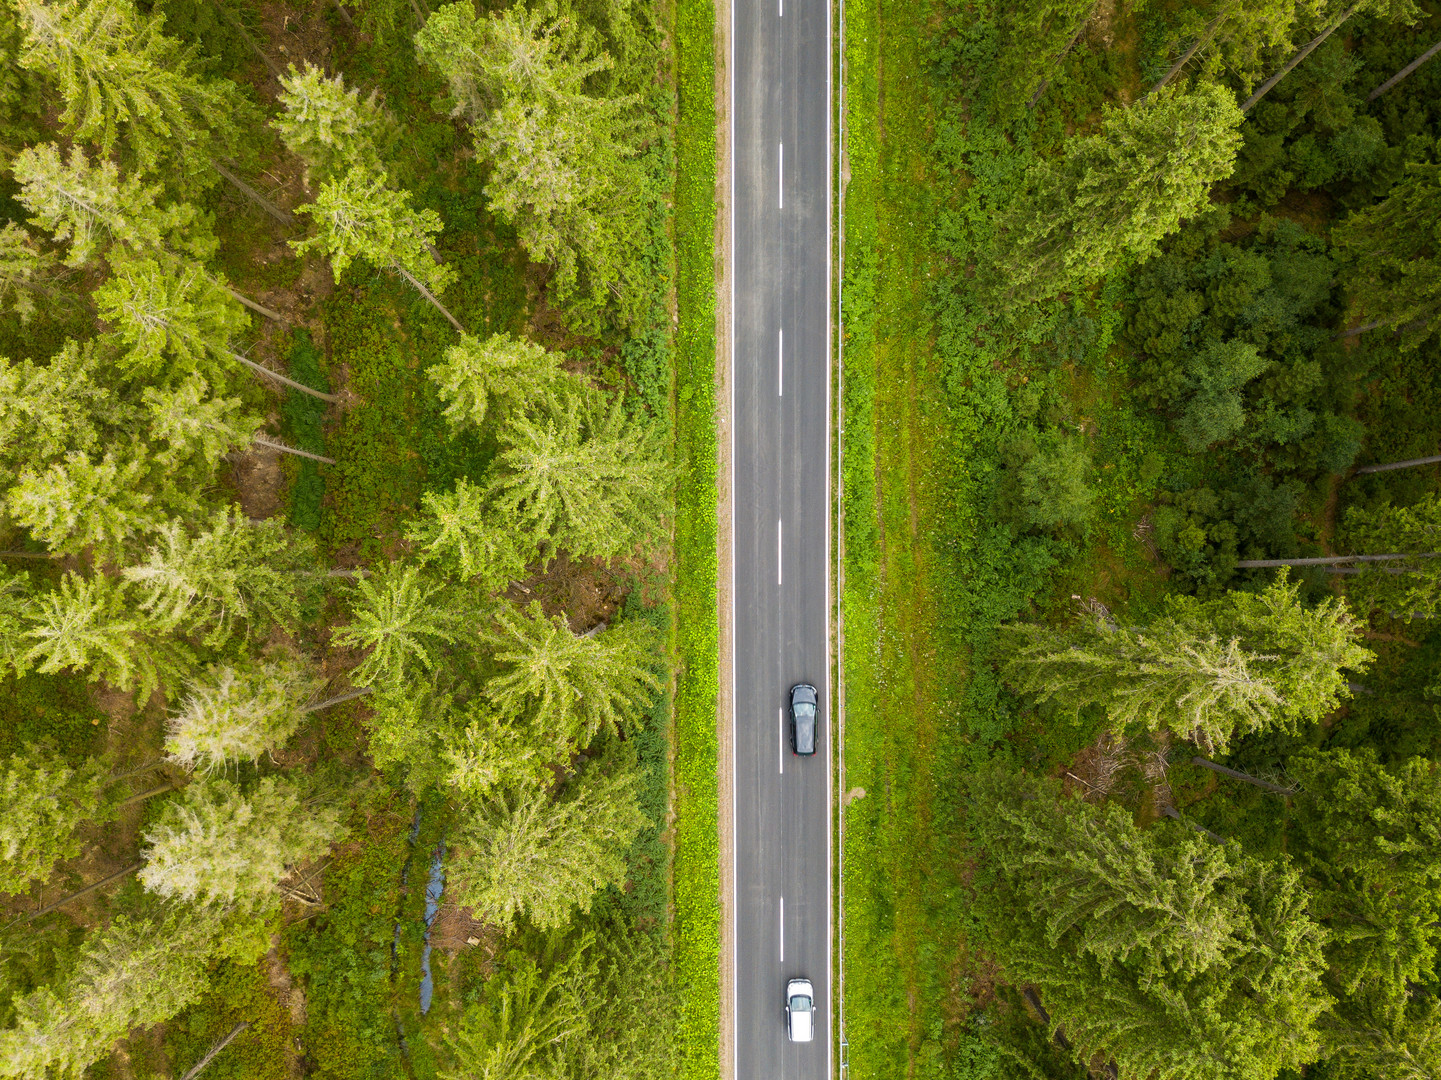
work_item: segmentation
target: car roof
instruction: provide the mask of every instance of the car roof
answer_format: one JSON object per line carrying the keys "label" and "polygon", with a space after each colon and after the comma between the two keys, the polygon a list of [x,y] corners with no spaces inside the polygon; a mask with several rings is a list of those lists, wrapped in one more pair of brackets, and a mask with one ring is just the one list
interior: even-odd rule
{"label": "car roof", "polygon": [[813,996],[813,986],[809,979],[791,979],[787,985],[787,998],[793,996],[798,992],[803,993],[808,996]]}
{"label": "car roof", "polygon": [[817,702],[817,693],[815,687],[808,684],[801,683],[792,687],[791,694],[792,703],[799,701],[812,703],[813,704]]}

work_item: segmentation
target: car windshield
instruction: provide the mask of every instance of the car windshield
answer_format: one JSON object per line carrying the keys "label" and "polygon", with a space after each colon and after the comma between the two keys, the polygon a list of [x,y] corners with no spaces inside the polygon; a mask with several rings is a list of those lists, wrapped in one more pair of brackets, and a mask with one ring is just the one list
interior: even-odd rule
{"label": "car windshield", "polygon": [[790,1008],[792,1012],[807,1012],[811,1011],[811,998],[797,994],[790,999]]}
{"label": "car windshield", "polygon": [[815,718],[816,706],[810,703],[798,703],[795,707],[795,712],[798,719],[808,720]]}

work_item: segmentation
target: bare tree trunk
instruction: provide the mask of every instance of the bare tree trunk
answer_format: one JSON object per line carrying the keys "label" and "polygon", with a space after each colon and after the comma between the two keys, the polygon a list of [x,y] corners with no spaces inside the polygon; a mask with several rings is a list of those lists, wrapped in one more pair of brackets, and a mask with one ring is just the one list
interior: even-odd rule
{"label": "bare tree trunk", "polygon": [[335,395],[324,393],[304,385],[231,351],[226,352],[232,359],[257,372],[299,391],[328,402],[335,402],[340,399]]}
{"label": "bare tree trunk", "polygon": [[1427,558],[1441,556],[1441,551],[1431,553],[1408,553],[1365,555],[1352,555],[1291,559],[1263,560],[1241,560],[1236,564],[1236,568],[1265,568],[1307,566],[1328,566],[1352,562],[1377,562],[1401,560],[1411,558]]}
{"label": "bare tree trunk", "polygon": [[[1094,13],[1094,7],[1080,23],[1066,45],[1055,57],[1055,62],[1059,63],[1071,50],[1079,40]],[[1036,106],[1050,84],[1050,80],[1044,80],[1027,103],[1027,108],[1032,109]]]}
{"label": "bare tree trunk", "polygon": [[465,334],[465,329],[425,286],[396,262],[391,266],[426,298],[436,309],[440,311],[458,332]]}
{"label": "bare tree trunk", "polygon": [[1295,787],[1287,787],[1271,783],[1252,776],[1246,773],[1226,767],[1203,757],[1196,756],[1191,759],[1193,764],[1206,768],[1231,778],[1236,779],[1260,788],[1269,792],[1285,795],[1291,795],[1295,793]]}
{"label": "bare tree trunk", "polygon": [[170,791],[175,790],[175,784],[167,783],[161,786],[128,798],[114,805],[119,808],[131,805]]}
{"label": "bare tree trunk", "polygon": [[373,687],[360,687],[307,707],[301,710],[304,714],[316,712],[335,705],[367,695],[373,692]]}
{"label": "bare tree trunk", "polygon": [[1186,65],[1203,45],[1209,43],[1225,17],[1226,11],[1219,15],[1207,26],[1196,40],[1172,66],[1158,82],[1147,91],[1143,98],[1158,91],[1168,84]]}
{"label": "bare tree trunk", "polygon": [[340,0],[333,0],[335,8],[347,26],[353,31],[356,27],[354,21]]}
{"label": "bare tree trunk", "polygon": [[1363,333],[1376,328],[1382,325],[1381,320],[1374,319],[1355,327],[1347,330],[1337,335],[1337,339],[1344,339],[1357,336]]}
{"label": "bare tree trunk", "polygon": [[269,319],[283,324],[287,321],[283,315],[258,303],[222,284],[221,288],[234,299],[246,307]]}
{"label": "bare tree trunk", "polygon": [[289,226],[294,224],[294,216],[264,197],[257,191],[215,160],[211,159],[211,166],[248,199],[274,219],[282,224]]}
{"label": "bare tree trunk", "polygon": [[34,559],[53,559],[61,557],[51,553],[43,553],[20,551],[4,551],[0,553],[0,557],[9,558]]}
{"label": "bare tree trunk", "polygon": [[1340,26],[1355,14],[1361,8],[1361,3],[1355,3],[1343,13],[1341,17],[1300,49],[1292,57],[1279,71],[1264,82],[1241,106],[1240,110],[1243,114],[1247,112],[1287,74],[1292,70]]}
{"label": "bare tree trunk", "polygon": [[238,1035],[249,1028],[249,1021],[241,1021],[234,1025],[230,1032],[210,1048],[206,1054],[189,1070],[182,1076],[180,1080],[192,1080]]}
{"label": "bare tree trunk", "polygon": [[222,0],[217,6],[222,17],[236,30],[249,46],[260,58],[277,81],[284,75],[284,71],[275,63],[248,31],[241,20],[231,11],[226,3]]}
{"label": "bare tree trunk", "polygon": [[1385,93],[1407,77],[1429,60],[1441,52],[1441,40],[1437,40],[1428,50],[1370,93],[1367,99],[1369,103]]}
{"label": "bare tree trunk", "polygon": [[121,774],[114,774],[107,778],[109,782],[117,782],[150,772],[162,766],[166,763],[166,759],[158,759],[147,763],[140,767]]}
{"label": "bare tree trunk", "polygon": [[1161,811],[1163,815],[1179,822],[1197,832],[1201,833],[1214,842],[1219,843],[1224,843],[1224,838],[1200,825],[1183,817],[1173,806],[1165,806]]}
{"label": "bare tree trunk", "polygon": [[1356,475],[1376,473],[1426,465],[1441,463],[1441,454],[1426,457],[1370,466],[1360,467],[1355,470]]}
{"label": "bare tree trunk", "polygon": [[137,871],[144,866],[144,862],[137,862],[55,902],[31,913],[26,917],[26,921],[31,921],[119,879]]}
{"label": "bare tree trunk", "polygon": [[268,440],[262,437],[255,436],[251,438],[255,444],[289,454],[331,465],[337,464],[335,459],[294,448]]}

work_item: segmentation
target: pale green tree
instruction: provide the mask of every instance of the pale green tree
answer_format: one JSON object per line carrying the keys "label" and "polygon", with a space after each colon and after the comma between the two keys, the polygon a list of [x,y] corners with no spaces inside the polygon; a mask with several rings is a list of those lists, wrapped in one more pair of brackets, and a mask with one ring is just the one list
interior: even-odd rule
{"label": "pale green tree", "polygon": [[565,355],[549,351],[523,337],[513,337],[507,333],[497,333],[483,340],[467,335],[446,350],[443,361],[428,368],[427,374],[436,384],[441,398],[446,404],[444,414],[454,430],[483,427],[492,403],[502,410],[553,410],[561,406],[565,390],[575,379],[560,367]]}
{"label": "pale green tree", "polygon": [[167,631],[179,630],[196,636],[209,647],[221,647],[236,636],[261,636],[274,624],[291,631],[300,621],[303,601],[318,574],[313,541],[276,519],[253,521],[234,508],[221,507],[193,534],[184,522],[171,521],[160,527],[144,562],[124,568],[123,577],[135,586],[135,600],[140,610]]}
{"label": "pale green tree", "polygon": [[192,170],[204,169],[210,135],[230,133],[234,117],[244,112],[244,100],[229,81],[202,80],[188,70],[192,52],[162,33],[163,17],[159,12],[144,17],[129,0],[17,0],[27,34],[20,61],[27,68],[53,76],[65,105],[59,121],[75,139],[94,142],[107,157],[122,138],[142,171],[155,171],[164,163],[178,162]]}
{"label": "pale green tree", "polygon": [[228,780],[213,778],[191,784],[180,797],[166,802],[157,823],[143,835],[145,863],[139,875],[146,889],[165,897],[209,904],[237,905],[243,910],[262,910],[278,900],[276,886],[295,865],[317,858],[346,833],[338,806],[306,801],[304,788],[286,777],[264,777],[247,792]]}
{"label": "pale green tree", "polygon": [[406,535],[408,540],[422,550],[424,559],[436,561],[467,579],[474,579],[482,590],[492,592],[504,589],[511,581],[525,576],[526,567],[539,553],[535,542],[508,524],[503,515],[491,510],[483,489],[462,478],[450,492],[425,494],[422,498],[422,516],[408,526]]}
{"label": "pale green tree", "polygon": [[23,471],[6,499],[13,519],[56,554],[74,554],[91,545],[110,558],[119,553],[134,537],[155,533],[164,520],[146,481],[149,470],[143,458],[144,448],[133,444],[120,452],[108,451],[97,461],[81,451],[71,451],[41,471]]}
{"label": "pale green tree", "polygon": [[444,743],[440,753],[446,769],[441,781],[459,798],[470,804],[489,797],[503,788],[513,793],[529,786],[541,786],[552,776],[546,768],[548,751],[553,751],[553,741],[533,717],[527,722],[512,710],[497,706],[483,696],[471,700],[462,714],[456,717],[456,731]]}
{"label": "pale green tree", "polygon": [[1359,626],[1339,600],[1329,600],[1307,610],[1299,601],[1298,588],[1283,576],[1260,594],[1233,592],[1218,601],[1203,602],[1191,597],[1174,598],[1168,613],[1145,627],[1119,626],[1107,619],[1088,617],[1065,629],[1018,623],[1003,628],[1003,675],[1016,689],[1072,712],[1089,705],[1104,706],[1114,727],[1134,726],[1166,731],[1211,750],[1222,750],[1235,735],[1279,727],[1288,730],[1320,719],[1350,693],[1344,671],[1362,672],[1374,656],[1358,643]]}
{"label": "pale green tree", "polygon": [[26,325],[37,311],[37,299],[48,304],[54,304],[61,295],[55,287],[56,267],[53,255],[40,247],[27,230],[13,222],[7,222],[0,230],[0,312],[14,313]]}
{"label": "pale green tree", "polygon": [[501,434],[502,448],[491,484],[491,496],[497,510],[540,544],[548,557],[559,547],[581,557],[611,558],[659,536],[666,516],[673,470],[667,461],[662,430],[643,419],[627,416],[620,401],[605,404],[598,396],[575,394],[556,412],[536,419],[517,412],[510,415]]}
{"label": "pale green tree", "polygon": [[179,910],[169,914],[135,918],[119,915],[107,927],[88,933],[71,974],[59,986],[43,986],[16,1002],[17,1025],[0,1032],[0,1074],[20,1080],[51,1080],[58,1076],[79,1076],[133,1028],[164,1022],[201,998],[210,985],[205,963],[214,949],[214,939],[229,930],[216,916],[207,912]]}
{"label": "pale green tree", "polygon": [[59,352],[40,365],[28,360],[16,364],[0,359],[0,475],[8,487],[22,468],[32,471],[71,452],[93,453],[112,432],[132,418],[129,409],[117,400],[122,395],[100,378],[101,356],[94,342],[79,343],[68,339]]}
{"label": "pale green tree", "polygon": [[177,681],[190,662],[188,650],[164,634],[156,633],[154,626],[131,609],[124,585],[100,574],[84,577],[68,571],[55,589],[35,595],[29,605],[25,638],[31,643],[21,661],[46,675],[70,668],[85,673],[92,682],[100,678],[121,691],[139,688],[138,701],[144,704],[164,679],[170,689],[178,689]]}
{"label": "pale green tree", "polygon": [[1181,95],[1167,88],[1128,108],[1105,106],[1100,134],[1071,136],[1060,159],[1040,161],[1028,171],[1023,191],[997,221],[993,290],[1003,300],[1021,305],[1096,280],[1129,261],[1155,255],[1161,240],[1208,204],[1211,186],[1231,173],[1240,143],[1241,113],[1228,89],[1209,83]]}
{"label": "pale green tree", "polygon": [[638,806],[636,791],[637,774],[634,761],[615,751],[587,765],[556,799],[535,784],[510,794],[497,793],[476,806],[458,830],[446,887],[457,903],[484,921],[508,929],[521,913],[542,930],[567,925],[574,910],[588,911],[596,891],[625,880],[625,854],[637,833],[650,823]]}
{"label": "pale green tree", "polygon": [[146,376],[198,368],[218,383],[220,358],[230,354],[229,341],[250,325],[242,306],[196,262],[163,254],[112,258],[113,274],[93,294],[96,306],[128,348],[123,361],[126,368]]}
{"label": "pale green tree", "polygon": [[1415,348],[1441,329],[1441,164],[1409,163],[1405,175],[1384,201],[1354,212],[1335,231],[1336,244],[1352,259],[1345,285],[1354,303],[1377,324],[1401,331],[1402,348]]}
{"label": "pale green tree", "polygon": [[490,207],[514,224],[531,259],[555,266],[552,288],[575,323],[595,329],[606,321],[629,326],[645,313],[650,270],[639,249],[645,238],[642,198],[645,181],[634,161],[646,132],[638,121],[638,98],[607,98],[588,92],[588,81],[613,63],[600,49],[596,33],[580,19],[552,2],[508,8],[480,19],[470,3],[451,3],[438,8],[415,39],[420,57],[447,79],[455,104],[454,111],[472,126],[478,157],[490,167],[486,190]]}
{"label": "pale green tree", "polygon": [[30,645],[26,635],[30,603],[31,587],[28,572],[12,573],[0,567],[0,672],[23,675],[28,665],[24,659]]}
{"label": "pale green tree", "polygon": [[317,235],[306,240],[290,242],[298,253],[317,251],[328,258],[337,279],[356,260],[397,273],[440,311],[458,331],[465,330],[436,297],[455,280],[455,270],[435,261],[430,252],[443,224],[434,210],[412,208],[410,192],[390,189],[387,175],[356,166],[323,183],[314,203],[297,207],[297,212],[309,215],[317,226]]}
{"label": "pale green tree", "polygon": [[1123,807],[1093,807],[1065,796],[1056,781],[1026,778],[994,765],[970,777],[968,814],[982,871],[973,898],[980,934],[1012,985],[1034,987],[1055,1026],[1061,1026],[1081,1062],[1100,1054],[1116,1060],[1120,1075],[1261,1080],[1314,1061],[1321,1048],[1314,1024],[1332,1002],[1322,985],[1324,932],[1307,912],[1308,896],[1295,869],[1243,855],[1236,844],[1221,845],[1173,826],[1142,832]]}
{"label": "pale green tree", "polygon": [[457,1069],[441,1074],[444,1080],[520,1080],[531,1077],[558,1078],[566,1075],[561,1056],[562,1043],[571,1037],[584,1037],[588,1027],[584,1002],[577,990],[575,977],[585,960],[581,950],[571,949],[570,954],[544,973],[533,959],[516,950],[507,955],[504,968],[488,981],[484,998],[468,1007],[455,1035],[446,1039],[458,1065]]}
{"label": "pale green tree", "polygon": [[295,662],[277,661],[239,667],[228,666],[216,667],[190,682],[188,693],[169,720],[165,751],[168,758],[183,768],[208,775],[246,761],[255,762],[266,752],[282,746],[305,720],[305,702],[323,683],[313,671]]}
{"label": "pale green tree", "polygon": [[374,175],[384,171],[380,150],[395,138],[395,122],[382,107],[377,90],[362,98],[357,88],[346,88],[342,74],[328,79],[322,69],[307,61],[303,72],[291,65],[280,81],[284,91],[278,97],[284,111],[271,122],[289,149],[306,163],[310,180],[327,179],[357,168]]}
{"label": "pale green tree", "polygon": [[0,764],[0,893],[21,893],[33,882],[47,879],[55,863],[79,855],[82,842],[74,835],[77,825],[87,821],[104,821],[107,817],[107,803],[101,798],[106,782],[106,762],[100,758],[87,758],[82,765],[74,766],[45,746],[27,746]]}
{"label": "pale green tree", "polygon": [[399,683],[410,664],[429,672],[438,664],[443,646],[455,644],[466,619],[442,583],[427,579],[417,567],[393,565],[373,576],[356,580],[350,623],[336,629],[333,640],[336,644],[370,650],[364,661],[350,675],[357,684],[380,686]]}
{"label": "pale green tree", "polygon": [[562,616],[547,617],[537,601],[522,609],[503,604],[494,614],[495,626],[484,635],[501,670],[486,683],[486,698],[498,707],[534,715],[533,725],[560,747],[569,743],[584,746],[601,730],[625,730],[641,717],[662,684],[658,669],[659,643],[651,626],[637,619],[591,635],[575,635]]}
{"label": "pale green tree", "polygon": [[199,220],[195,209],[186,203],[159,204],[160,189],[132,175],[123,181],[115,164],[101,156],[92,163],[81,148],[72,146],[68,162],[55,144],[45,144],[20,150],[13,163],[14,177],[22,187],[15,198],[33,214],[29,222],[48,231],[56,242],[69,245],[65,265],[79,268],[106,254],[115,243],[137,252],[156,252],[168,246],[203,260],[214,253],[215,239]]}
{"label": "pale green tree", "polygon": [[192,373],[182,381],[167,388],[142,387],[141,394],[151,439],[161,447],[152,453],[152,460],[161,466],[175,467],[197,459],[208,477],[217,469],[224,454],[250,444],[263,422],[256,414],[247,412],[240,398],[212,396],[209,383],[199,373]]}

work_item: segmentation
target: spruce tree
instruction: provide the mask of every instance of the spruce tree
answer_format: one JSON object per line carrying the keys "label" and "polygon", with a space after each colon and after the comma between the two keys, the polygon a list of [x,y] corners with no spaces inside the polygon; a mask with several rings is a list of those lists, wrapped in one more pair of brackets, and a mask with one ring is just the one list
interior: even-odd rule
{"label": "spruce tree", "polygon": [[356,168],[373,175],[385,171],[380,150],[395,138],[395,124],[379,102],[378,91],[362,98],[358,89],[346,88],[342,74],[328,79],[323,70],[307,61],[303,72],[290,65],[288,74],[280,79],[283,91],[278,97],[284,111],[270,125],[278,131],[288,148],[305,162],[310,181],[330,179]]}
{"label": "spruce tree", "polygon": [[76,857],[81,849],[81,842],[74,834],[76,826],[85,821],[104,821],[107,815],[102,795],[106,780],[105,759],[89,758],[80,766],[73,766],[47,747],[28,745],[0,765],[0,893],[22,893],[34,882],[46,880],[56,862]]}
{"label": "spruce tree", "polygon": [[281,661],[241,667],[214,667],[192,682],[179,710],[171,715],[165,749],[168,758],[185,769],[208,775],[248,761],[257,762],[264,753],[282,746],[304,721],[304,702],[320,687],[321,680],[300,664]]}
{"label": "spruce tree", "polygon": [[458,331],[464,329],[436,298],[455,278],[455,270],[432,259],[431,247],[443,224],[435,211],[413,209],[410,192],[391,190],[386,174],[352,166],[348,171],[323,183],[314,203],[298,207],[296,212],[309,215],[317,226],[317,236],[290,243],[298,253],[319,252],[328,258],[337,279],[357,259],[379,269],[393,271],[402,277],[444,315]]}
{"label": "spruce tree", "polygon": [[360,578],[355,584],[351,622],[334,631],[335,644],[371,650],[350,676],[359,685],[383,687],[399,684],[412,664],[430,672],[439,662],[442,647],[456,642],[465,620],[464,614],[442,584],[428,579],[417,568],[393,565],[369,578]]}
{"label": "spruce tree", "polygon": [[568,956],[557,960],[548,972],[543,972],[533,959],[516,949],[505,958],[504,968],[493,977],[483,998],[468,1007],[456,1034],[446,1040],[458,1067],[453,1071],[440,1074],[444,1080],[462,1080],[568,1076],[561,1050],[566,1040],[584,1036],[587,1030],[585,1003],[577,992],[584,961],[583,943],[580,949],[573,948]]}
{"label": "spruce tree", "polygon": [[143,387],[141,392],[151,440],[161,448],[152,453],[152,460],[162,466],[177,467],[189,462],[198,462],[207,478],[217,470],[224,455],[240,447],[248,446],[261,426],[261,417],[245,411],[240,398],[212,397],[208,382],[199,373],[192,373],[182,381],[168,388]]}
{"label": "spruce tree", "polygon": [[75,139],[94,142],[106,157],[122,138],[142,172],[156,172],[163,163],[178,162],[194,174],[204,168],[214,133],[227,137],[233,129],[233,118],[244,111],[244,102],[231,82],[201,80],[188,70],[192,52],[162,33],[163,15],[143,16],[129,0],[17,0],[27,34],[20,62],[29,69],[53,76],[66,106],[59,121]]}
{"label": "spruce tree", "polygon": [[482,489],[461,477],[451,492],[425,494],[422,498],[423,516],[410,524],[406,534],[408,540],[422,550],[423,556],[476,583],[485,593],[504,590],[511,581],[525,576],[527,565],[538,556],[537,545],[518,530],[508,527],[503,516],[491,508]]}
{"label": "spruce tree", "polygon": [[1123,1076],[1268,1078],[1315,1060],[1321,1047],[1313,1025],[1331,1003],[1321,984],[1323,932],[1307,913],[1307,895],[1295,870],[1243,855],[1235,844],[1219,846],[1204,838],[1161,826],[1143,833],[1121,807],[1096,808],[1066,797],[1055,781],[1026,779],[996,765],[970,779],[970,821],[985,870],[976,883],[974,906],[983,939],[1013,986],[1032,986],[1083,1062],[1098,1053],[1114,1058]]}
{"label": "spruce tree", "polygon": [[48,363],[38,364],[28,360],[16,364],[0,359],[0,397],[6,404],[0,412],[0,477],[8,487],[23,468],[30,471],[63,457],[67,452],[94,453],[114,430],[132,419],[132,412],[117,400],[120,395],[100,377],[101,353],[94,342],[79,343],[69,339]]}
{"label": "spruce tree", "polygon": [[444,360],[426,370],[446,405],[444,413],[453,430],[482,429],[493,401],[504,412],[520,409],[532,412],[560,408],[567,385],[575,380],[560,367],[565,355],[549,351],[525,338],[499,332],[483,340],[467,335],[446,350]]}
{"label": "spruce tree", "polygon": [[164,519],[146,482],[148,473],[143,446],[131,445],[120,452],[108,451],[97,461],[81,451],[72,451],[40,471],[23,471],[6,499],[12,518],[56,554],[75,554],[90,546],[108,558],[115,558],[133,538],[156,532]]}
{"label": "spruce tree", "polygon": [[1094,280],[1130,261],[1155,254],[1163,238],[1208,204],[1211,185],[1231,174],[1240,142],[1241,114],[1230,91],[1214,84],[1203,84],[1191,92],[1178,94],[1169,87],[1128,108],[1105,107],[1100,135],[1076,135],[1067,140],[1063,158],[1039,162],[1027,174],[1024,189],[997,223],[993,290],[1005,302],[1021,305]]}
{"label": "spruce tree", "polygon": [[253,522],[237,510],[222,506],[194,536],[180,521],[171,521],[157,530],[155,542],[148,550],[146,561],[123,569],[124,579],[135,586],[137,607],[168,632],[178,630],[195,636],[208,647],[220,648],[237,636],[262,637],[272,625],[292,631],[301,619],[302,604],[317,575],[313,542],[274,519]]}
{"label": "spruce tree", "polygon": [[1260,594],[1232,592],[1219,601],[1203,602],[1186,596],[1173,599],[1167,614],[1145,627],[1128,627],[1089,617],[1066,629],[1015,623],[1003,629],[1005,678],[1016,688],[1071,713],[1090,705],[1104,706],[1115,729],[1131,725],[1168,732],[1211,750],[1222,750],[1235,735],[1278,727],[1288,730],[1318,720],[1349,694],[1343,669],[1362,672],[1373,656],[1357,643],[1358,627],[1341,602],[1332,600],[1306,610],[1298,599],[1298,587],[1282,577]]}
{"label": "spruce tree", "polygon": [[23,325],[28,324],[38,310],[37,299],[49,304],[56,301],[60,295],[53,284],[56,273],[54,256],[41,248],[27,230],[13,222],[7,222],[0,229],[0,313],[14,313]]}
{"label": "spruce tree", "polygon": [[1441,498],[1431,492],[1410,506],[1398,507],[1385,503],[1368,507],[1354,506],[1347,511],[1340,537],[1352,551],[1402,556],[1393,561],[1373,563],[1363,566],[1361,573],[1347,584],[1347,598],[1361,611],[1378,609],[1400,619],[1431,618],[1441,611],[1441,559],[1431,555],[1441,550]]}
{"label": "spruce tree", "polygon": [[279,900],[275,888],[294,865],[320,857],[345,832],[338,807],[307,804],[301,786],[286,777],[264,777],[248,793],[226,779],[213,778],[191,784],[181,797],[166,802],[158,822],[144,834],[146,862],[139,875],[144,887],[164,897],[208,904],[236,905],[243,910],[263,910]]}
{"label": "spruce tree", "polygon": [[612,558],[660,535],[668,508],[667,496],[674,472],[666,460],[662,431],[653,424],[627,416],[619,400],[607,405],[595,395],[574,394],[556,413],[536,419],[517,412],[509,416],[501,434],[502,448],[490,489],[496,510],[540,544],[547,556],[560,548],[582,557]]}
{"label": "spruce tree", "polygon": [[1400,330],[1403,348],[1414,348],[1441,329],[1441,164],[1409,163],[1405,175],[1384,201],[1352,213],[1335,231],[1337,245],[1352,259],[1346,284],[1353,301],[1367,315],[1385,326]]}
{"label": "spruce tree", "polygon": [[533,716],[532,725],[561,747],[568,743],[584,746],[602,730],[623,731],[639,720],[663,684],[658,671],[659,644],[650,625],[638,620],[629,620],[595,635],[575,635],[562,616],[547,617],[537,601],[525,608],[503,605],[494,612],[495,627],[485,635],[501,671],[486,683],[485,696],[494,706]]}
{"label": "spruce tree", "polygon": [[17,677],[24,674],[28,666],[23,659],[30,645],[26,635],[31,587],[28,572],[12,573],[0,566],[0,677],[12,673]]}
{"label": "spruce tree", "polygon": [[574,910],[589,911],[595,892],[623,880],[626,873],[625,854],[636,834],[649,823],[637,804],[635,763],[617,751],[589,764],[555,800],[541,787],[531,785],[511,794],[496,794],[477,805],[458,831],[447,884],[456,901],[476,917],[508,930],[521,913],[542,930],[566,926]]}

